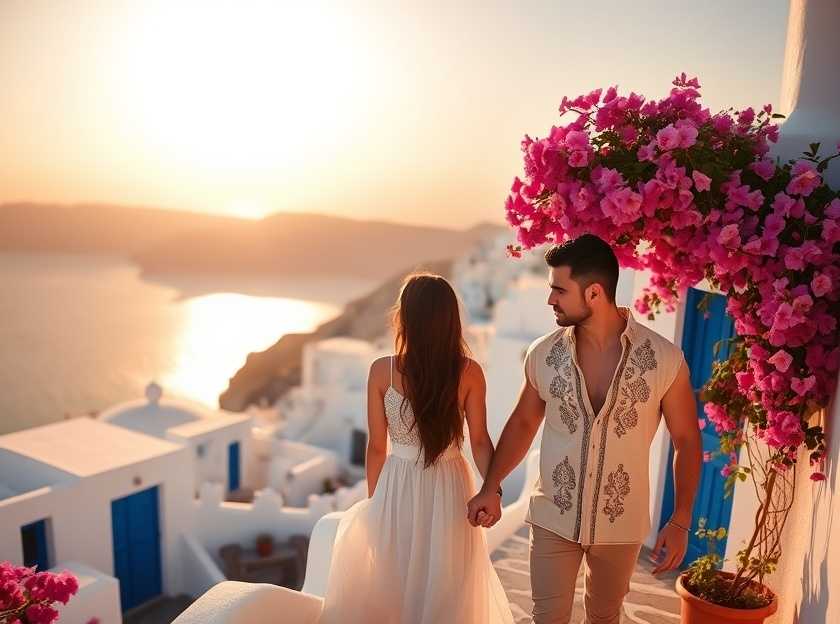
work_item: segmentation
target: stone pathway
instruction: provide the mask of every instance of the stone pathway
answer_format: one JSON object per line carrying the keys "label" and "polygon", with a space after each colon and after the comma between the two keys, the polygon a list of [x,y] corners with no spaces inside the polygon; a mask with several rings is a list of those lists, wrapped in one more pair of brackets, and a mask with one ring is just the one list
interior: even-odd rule
{"label": "stone pathway", "polygon": [[[649,549],[643,549],[630,583],[630,592],[625,600],[622,624],[679,624],[680,601],[673,589],[677,573],[673,572],[656,578],[650,572],[654,566],[648,561]],[[529,563],[528,559],[529,527],[525,525],[495,551],[491,557],[510,601],[516,624],[532,624]],[[576,585],[576,596],[572,622],[583,622],[583,564]]]}
{"label": "stone pathway", "polygon": [[161,597],[123,614],[123,624],[169,624],[194,601],[191,597],[184,595],[170,597]]}

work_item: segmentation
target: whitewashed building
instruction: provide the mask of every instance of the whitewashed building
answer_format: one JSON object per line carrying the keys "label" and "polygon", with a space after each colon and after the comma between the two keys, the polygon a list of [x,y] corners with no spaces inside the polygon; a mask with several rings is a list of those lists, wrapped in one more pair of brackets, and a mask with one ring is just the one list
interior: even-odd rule
{"label": "whitewashed building", "polygon": [[343,464],[337,453],[331,450],[288,440],[273,438],[270,442],[271,453],[266,478],[266,486],[282,495],[285,504],[297,507],[305,507],[310,494],[331,490],[337,487],[343,473]]}
{"label": "whitewashed building", "polygon": [[189,448],[89,418],[78,418],[0,436],[0,481],[4,495],[0,501],[0,559],[19,565],[38,565],[40,569],[85,569],[83,591],[74,598],[74,609],[87,619],[96,616],[103,622],[118,622],[119,613],[160,594],[180,594],[183,590],[180,543],[181,535],[191,525],[193,514],[193,473],[195,465]]}
{"label": "whitewashed building", "polygon": [[245,460],[251,457],[250,448],[252,423],[250,416],[219,410],[211,410],[200,404],[181,399],[164,398],[162,388],[153,382],[147,386],[145,399],[130,401],[112,407],[97,415],[100,421],[178,444],[187,447],[193,456],[195,464],[193,489],[196,496],[203,482],[208,481],[224,484],[228,492],[235,492],[247,485],[254,470],[253,463]]}
{"label": "whitewashed building", "polygon": [[[62,623],[83,624],[96,616],[102,624],[119,624],[124,613],[160,596],[198,595],[225,579],[218,548],[229,543],[252,548],[257,534],[268,533],[280,542],[294,536],[308,537],[319,519],[328,513],[344,510],[367,494],[365,482],[344,486],[336,480],[340,463],[334,452],[253,433],[249,417],[214,411],[180,400],[161,400],[160,387],[151,384],[145,401],[133,401],[110,408],[97,418],[77,418],[0,436],[0,560],[56,571],[67,569],[79,579],[80,589],[67,606],[60,606]],[[256,491],[251,502],[230,502],[231,493],[245,486]],[[324,479],[335,480],[325,493]],[[251,481],[239,481],[243,471]]]}
{"label": "whitewashed building", "polygon": [[522,257],[514,261],[507,256],[506,248],[510,241],[508,233],[482,240],[477,243],[465,254],[456,260],[452,266],[453,284],[462,302],[466,312],[466,322],[477,323],[489,320],[492,316],[497,303],[506,297],[508,290],[520,275],[525,274],[545,275],[544,269],[545,265],[540,250],[524,251]]}
{"label": "whitewashed building", "polygon": [[336,453],[348,470],[359,478],[363,473],[367,426],[366,417],[366,391],[368,371],[372,362],[385,353],[376,345],[365,341],[348,338],[333,338],[304,346],[301,385],[291,390],[277,405],[282,424],[277,431],[277,437],[331,450]]}

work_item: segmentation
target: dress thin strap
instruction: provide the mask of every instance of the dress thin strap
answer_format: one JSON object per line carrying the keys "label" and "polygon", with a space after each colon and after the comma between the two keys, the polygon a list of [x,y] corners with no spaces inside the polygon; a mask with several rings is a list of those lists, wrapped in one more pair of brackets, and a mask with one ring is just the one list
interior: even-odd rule
{"label": "dress thin strap", "polygon": [[394,358],[393,354],[390,358],[390,387],[393,387],[393,362]]}

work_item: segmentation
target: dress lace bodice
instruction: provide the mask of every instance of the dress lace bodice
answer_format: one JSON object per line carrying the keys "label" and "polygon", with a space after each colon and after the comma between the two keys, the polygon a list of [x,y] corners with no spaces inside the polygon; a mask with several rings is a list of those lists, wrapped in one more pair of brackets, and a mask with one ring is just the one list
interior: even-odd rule
{"label": "dress lace bodice", "polygon": [[418,430],[414,425],[414,414],[410,404],[391,384],[384,395],[384,404],[389,436],[393,443],[412,446],[421,446],[421,441]]}

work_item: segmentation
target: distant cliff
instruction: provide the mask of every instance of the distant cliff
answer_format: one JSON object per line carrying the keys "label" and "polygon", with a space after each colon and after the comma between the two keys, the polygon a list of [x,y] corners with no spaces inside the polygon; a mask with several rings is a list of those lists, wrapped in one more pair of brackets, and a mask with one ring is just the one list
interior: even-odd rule
{"label": "distant cliff", "polygon": [[110,253],[130,256],[151,246],[193,230],[224,228],[236,228],[242,223],[241,219],[182,211],[166,210],[151,208],[97,204],[61,205],[19,202],[0,204],[0,249],[7,251]]}
{"label": "distant cliff", "polygon": [[366,221],[313,214],[281,213],[257,221],[179,211],[104,205],[82,205],[64,206],[18,203],[0,205],[0,249],[15,251],[59,251],[120,253],[134,260],[146,274],[186,273],[270,275],[335,274],[374,279],[386,279],[396,271],[422,261],[435,261],[451,258],[487,234],[503,231],[500,225],[486,224],[463,230],[408,225],[377,221]]}
{"label": "distant cliff", "polygon": [[222,407],[236,412],[264,398],[272,402],[300,381],[302,348],[308,342],[342,335],[370,340],[387,332],[387,313],[395,300],[404,274],[422,268],[449,276],[452,260],[481,240],[504,232],[502,225],[482,224],[462,230],[294,213],[275,214],[258,221],[180,211],[107,205],[83,204],[69,206],[28,203],[0,204],[0,251],[106,253],[123,255],[137,262],[147,277],[171,274],[196,274],[241,276],[342,275],[385,281],[378,289],[347,305],[342,314],[309,334],[288,334],[264,352],[250,354],[219,399]]}
{"label": "distant cliff", "polygon": [[395,274],[371,293],[348,304],[338,317],[321,325],[313,333],[285,335],[266,351],[249,354],[245,364],[231,379],[228,389],[220,396],[220,407],[233,411],[242,411],[250,404],[257,404],[263,398],[272,403],[292,387],[300,384],[303,346],[309,342],[340,336],[371,340],[378,338],[387,332],[388,314],[397,297],[403,278],[410,270],[423,269],[450,277],[452,261],[425,262]]}

